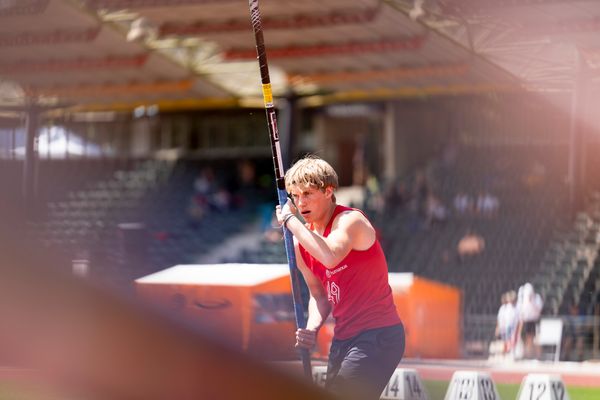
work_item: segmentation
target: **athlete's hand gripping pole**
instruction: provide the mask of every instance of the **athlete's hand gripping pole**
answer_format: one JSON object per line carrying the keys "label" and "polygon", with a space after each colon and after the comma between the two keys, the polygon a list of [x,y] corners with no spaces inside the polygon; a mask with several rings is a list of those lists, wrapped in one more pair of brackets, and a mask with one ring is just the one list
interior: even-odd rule
{"label": "athlete's hand gripping pole", "polygon": [[[279,203],[282,208],[285,205],[288,199],[285,187],[284,172],[277,123],[272,94],[265,47],[260,14],[258,0],[249,0],[251,20],[254,32],[257,52],[257,58],[259,63],[262,85],[262,89],[273,158]],[[292,287],[292,291],[296,323],[298,328],[306,328],[300,285],[292,235],[290,231],[284,227],[284,240],[290,272]],[[310,355],[307,349],[300,349],[304,372],[308,379],[312,379],[312,374],[310,360]]]}

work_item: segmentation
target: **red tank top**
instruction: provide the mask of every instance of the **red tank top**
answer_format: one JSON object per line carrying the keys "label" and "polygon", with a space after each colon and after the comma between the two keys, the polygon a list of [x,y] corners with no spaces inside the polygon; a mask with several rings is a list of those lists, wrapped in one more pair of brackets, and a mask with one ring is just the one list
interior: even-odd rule
{"label": "red tank top", "polygon": [[[300,244],[299,248],[300,253],[306,265],[321,281],[326,291],[329,301],[332,305],[332,314],[335,320],[334,338],[342,340],[350,338],[366,330],[389,326],[401,323],[393,301],[392,292],[388,282],[388,272],[387,263],[379,241],[375,240],[374,244],[368,249],[363,251],[353,250],[334,268],[328,269],[321,263],[307,252]],[[352,210],[362,212],[358,209],[337,205],[325,230],[323,236],[327,237],[330,233],[334,219],[342,212]]]}

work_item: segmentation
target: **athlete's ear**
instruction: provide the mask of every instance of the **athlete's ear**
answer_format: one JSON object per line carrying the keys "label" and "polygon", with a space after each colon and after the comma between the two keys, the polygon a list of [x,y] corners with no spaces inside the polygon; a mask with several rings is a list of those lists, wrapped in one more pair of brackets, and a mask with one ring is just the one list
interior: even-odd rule
{"label": "athlete's ear", "polygon": [[333,195],[334,191],[332,186],[327,186],[325,189],[325,194],[327,198],[331,198]]}

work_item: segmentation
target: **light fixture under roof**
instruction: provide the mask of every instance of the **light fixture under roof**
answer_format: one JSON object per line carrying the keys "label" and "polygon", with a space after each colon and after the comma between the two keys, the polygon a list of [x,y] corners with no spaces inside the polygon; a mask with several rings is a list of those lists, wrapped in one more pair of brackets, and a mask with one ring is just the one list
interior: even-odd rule
{"label": "light fixture under roof", "polygon": [[24,103],[25,93],[21,86],[16,83],[12,81],[4,80],[0,79],[0,104],[11,105],[20,104]]}
{"label": "light fixture under roof", "polygon": [[131,24],[130,29],[127,35],[127,41],[137,41],[142,40],[147,41],[151,41],[156,39],[158,35],[158,28],[148,19],[144,17],[141,17],[134,20]]}

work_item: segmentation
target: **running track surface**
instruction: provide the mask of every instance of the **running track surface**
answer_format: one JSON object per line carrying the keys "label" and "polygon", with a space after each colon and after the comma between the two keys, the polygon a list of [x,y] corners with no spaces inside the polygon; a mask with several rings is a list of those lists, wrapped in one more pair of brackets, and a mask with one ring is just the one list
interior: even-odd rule
{"label": "running track surface", "polygon": [[[416,369],[422,380],[430,380],[449,381],[455,371],[475,371],[486,372],[490,374],[495,383],[512,384],[520,384],[527,374],[532,373],[559,375],[567,386],[592,387],[600,387],[600,362],[560,362],[556,363],[533,361],[497,361],[493,362],[484,360],[422,360],[406,359],[400,363],[399,368],[405,368]],[[44,380],[42,375],[31,369],[7,367],[0,367],[0,381],[35,381]],[[278,369],[296,374],[302,374],[302,367],[300,361],[278,362]],[[327,365],[323,360],[313,360],[313,365]]]}
{"label": "running track surface", "polygon": [[[490,374],[495,383],[510,384],[520,384],[525,376],[530,373],[559,375],[567,386],[590,387],[600,388],[600,362],[560,362],[556,363],[535,361],[501,361],[473,360],[427,360],[405,359],[400,363],[399,368],[416,369],[421,379],[427,380],[450,381],[454,372],[459,371],[473,371],[486,372]],[[283,370],[288,370],[293,373],[302,374],[301,362],[286,362],[281,364]],[[313,360],[313,365],[327,365],[323,360]]]}

